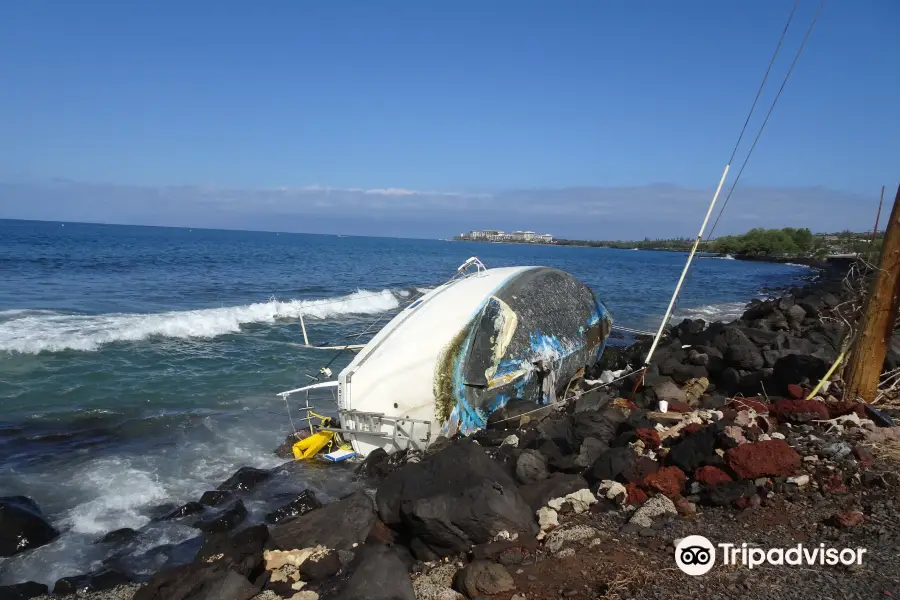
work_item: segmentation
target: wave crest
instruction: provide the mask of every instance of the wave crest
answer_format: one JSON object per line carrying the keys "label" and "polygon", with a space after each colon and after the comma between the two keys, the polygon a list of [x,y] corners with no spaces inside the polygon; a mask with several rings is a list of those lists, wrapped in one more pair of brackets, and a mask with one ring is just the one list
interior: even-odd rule
{"label": "wave crest", "polygon": [[0,352],[31,354],[68,350],[95,351],[105,344],[121,341],[138,341],[154,337],[179,338],[211,338],[241,331],[241,326],[256,323],[273,323],[279,320],[297,319],[301,316],[323,319],[353,314],[376,314],[399,308],[399,299],[389,289],[378,292],[359,290],[343,297],[308,300],[271,301],[240,306],[145,314],[121,313],[94,315],[61,314],[49,311],[14,310],[0,312]]}

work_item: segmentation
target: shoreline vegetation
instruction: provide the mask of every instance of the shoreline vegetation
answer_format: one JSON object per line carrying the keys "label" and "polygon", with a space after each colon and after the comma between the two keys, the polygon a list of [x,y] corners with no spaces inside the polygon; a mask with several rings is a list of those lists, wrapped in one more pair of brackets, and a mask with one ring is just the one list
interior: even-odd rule
{"label": "shoreline vegetation", "polygon": [[[754,228],[743,234],[718,237],[713,240],[702,241],[699,248],[700,252],[722,256],[730,256],[742,260],[762,260],[770,262],[800,262],[821,261],[836,256],[875,254],[880,251],[883,236],[880,232],[873,237],[871,232],[812,233],[808,228],[788,228],[777,229]],[[498,243],[524,243],[548,245],[594,247],[633,250],[645,250],[679,252],[689,252],[694,242],[691,237],[618,241],[614,240],[586,240],[558,239],[548,242],[537,239],[526,241],[510,241],[473,238],[466,235],[453,237],[454,241],[480,241]]]}

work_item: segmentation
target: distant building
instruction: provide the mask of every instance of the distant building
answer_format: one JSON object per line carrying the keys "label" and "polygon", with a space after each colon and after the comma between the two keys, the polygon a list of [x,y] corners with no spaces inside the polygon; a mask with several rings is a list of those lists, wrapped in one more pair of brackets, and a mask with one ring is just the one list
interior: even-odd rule
{"label": "distant building", "polygon": [[552,234],[538,234],[532,231],[514,231],[510,233],[505,233],[501,230],[473,230],[467,233],[462,233],[454,239],[465,241],[515,242],[520,243],[535,243],[550,244],[554,243]]}

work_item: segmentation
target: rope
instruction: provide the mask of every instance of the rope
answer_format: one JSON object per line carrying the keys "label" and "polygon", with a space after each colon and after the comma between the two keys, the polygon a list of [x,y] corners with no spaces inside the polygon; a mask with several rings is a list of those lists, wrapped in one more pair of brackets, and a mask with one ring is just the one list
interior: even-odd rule
{"label": "rope", "polygon": [[[730,189],[715,221],[711,229],[707,239],[711,238],[725,209],[726,208],[734,190],[740,179],[758,142],[791,75],[801,55],[812,32],[819,16],[824,8],[825,0],[822,0],[803,39],[778,91],[754,140]],[[791,14],[793,17],[793,10]]]}

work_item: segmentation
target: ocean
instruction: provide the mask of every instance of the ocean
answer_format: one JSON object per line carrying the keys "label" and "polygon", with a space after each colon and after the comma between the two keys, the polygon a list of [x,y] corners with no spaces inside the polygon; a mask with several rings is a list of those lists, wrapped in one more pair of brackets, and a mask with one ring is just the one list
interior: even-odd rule
{"label": "ocean", "polygon": [[[97,569],[117,550],[92,543],[109,530],[147,525],[156,506],[196,499],[204,490],[213,489],[240,466],[273,467],[283,462],[271,453],[290,431],[285,404],[276,393],[303,385],[334,357],[334,352],[299,348],[303,338],[299,317],[303,315],[313,345],[354,343],[353,335],[384,323],[415,294],[446,281],[469,256],[477,256],[489,267],[536,264],[563,268],[591,286],[621,326],[655,331],[686,258],[681,253],[343,236],[0,220],[0,496],[27,495],[37,502],[62,535],[48,546],[0,561],[0,585],[32,580],[53,584],[56,579]],[[686,283],[675,317],[722,319],[737,317],[750,299],[797,284],[811,275],[805,267],[702,257]],[[134,570],[150,570],[196,536],[197,531],[176,523],[154,526],[128,553]],[[308,468],[299,479],[325,499],[338,497],[354,483],[349,471]],[[331,365],[335,375],[350,359],[346,352]],[[247,506],[257,516],[267,509],[263,501]]]}

